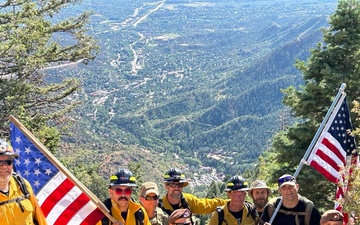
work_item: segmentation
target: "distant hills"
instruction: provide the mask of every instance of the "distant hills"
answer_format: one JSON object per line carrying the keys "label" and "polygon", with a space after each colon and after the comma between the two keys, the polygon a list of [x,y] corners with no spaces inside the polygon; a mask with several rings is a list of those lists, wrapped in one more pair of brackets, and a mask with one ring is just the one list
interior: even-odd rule
{"label": "distant hills", "polygon": [[[171,1],[115,0],[110,3],[104,0],[85,0],[81,5],[66,9],[66,16],[70,16],[83,10],[93,10],[94,14],[88,30],[98,39],[101,49],[97,58],[86,66],[80,65],[75,67],[59,68],[57,72],[65,76],[76,76],[83,81],[83,92],[76,97],[85,101],[74,115],[78,122],[74,136],[78,144],[91,144],[95,142],[103,142],[107,146],[114,144],[137,146],[159,153],[171,160],[181,160],[172,158],[175,153],[185,160],[189,168],[196,168],[201,165],[214,167],[223,172],[231,174],[241,172],[253,166],[259,156],[268,146],[274,133],[293,123],[289,110],[284,108],[281,102],[283,96],[280,90],[291,85],[297,86],[302,83],[301,73],[293,66],[295,59],[305,60],[310,54],[309,50],[322,40],[321,28],[328,26],[327,18],[335,10],[337,1],[282,1],[278,0],[266,1],[239,1],[217,0],[207,1],[175,0]],[[108,154],[113,149],[103,148],[103,152]],[[154,163],[155,168],[159,162]]]}

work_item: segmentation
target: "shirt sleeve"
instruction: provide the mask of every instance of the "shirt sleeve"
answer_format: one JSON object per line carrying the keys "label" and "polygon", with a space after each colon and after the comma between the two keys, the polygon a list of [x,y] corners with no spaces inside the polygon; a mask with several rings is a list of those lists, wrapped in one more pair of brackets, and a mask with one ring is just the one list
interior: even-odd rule
{"label": "shirt sleeve", "polygon": [[206,214],[214,212],[216,209],[216,207],[225,205],[228,201],[228,199],[214,198],[215,199],[205,198],[197,198],[196,196],[189,194],[185,194],[184,196],[189,205],[190,209],[193,214]]}

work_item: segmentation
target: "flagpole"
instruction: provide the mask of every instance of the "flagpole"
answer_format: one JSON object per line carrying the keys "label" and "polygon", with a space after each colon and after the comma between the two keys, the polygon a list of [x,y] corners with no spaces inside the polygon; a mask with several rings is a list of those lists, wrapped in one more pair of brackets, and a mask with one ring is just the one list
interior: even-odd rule
{"label": "flagpole", "polygon": [[[333,112],[333,111],[335,107],[338,103],[340,99],[346,95],[344,91],[346,87],[346,83],[342,83],[338,92],[334,99],[334,100],[329,108],[327,113],[324,118],[321,124],[311,142],[308,148],[300,162],[293,176],[295,179],[306,162],[306,161],[310,154],[312,149],[316,143],[328,120]],[[282,196],[273,214],[270,219],[269,223],[272,224],[273,221],[282,204]]]}
{"label": "flagpole", "polygon": [[104,214],[106,216],[114,223],[118,222],[109,212],[109,211],[106,207],[101,200],[100,200],[85,186],[59,161],[57,159],[28,129],[18,120],[13,116],[11,114],[8,119],[20,130],[50,161],[78,187],[82,192],[86,194],[89,198]]}

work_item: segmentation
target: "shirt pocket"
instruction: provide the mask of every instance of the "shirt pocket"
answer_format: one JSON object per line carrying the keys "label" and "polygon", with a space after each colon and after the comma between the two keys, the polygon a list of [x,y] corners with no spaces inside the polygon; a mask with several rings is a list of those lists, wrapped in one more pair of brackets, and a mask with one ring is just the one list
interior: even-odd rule
{"label": "shirt pocket", "polygon": [[24,212],[22,213],[24,217],[25,223],[26,224],[33,224],[33,214],[34,208],[30,200],[29,199],[25,199],[25,200],[20,201],[20,203],[22,206],[24,210]]}

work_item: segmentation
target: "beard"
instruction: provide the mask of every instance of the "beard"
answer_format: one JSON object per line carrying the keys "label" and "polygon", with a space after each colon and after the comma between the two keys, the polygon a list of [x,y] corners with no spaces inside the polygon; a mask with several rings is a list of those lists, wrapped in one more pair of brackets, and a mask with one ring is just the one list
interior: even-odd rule
{"label": "beard", "polygon": [[8,183],[11,177],[11,170],[9,173],[1,174],[0,175],[0,182],[1,184]]}
{"label": "beard", "polygon": [[268,201],[266,201],[268,200],[264,198],[261,198],[254,200],[254,203],[257,208],[262,209],[264,208]]}
{"label": "beard", "polygon": [[178,191],[171,191],[173,192],[169,195],[172,197],[176,199],[180,199],[181,197],[182,192]]}

